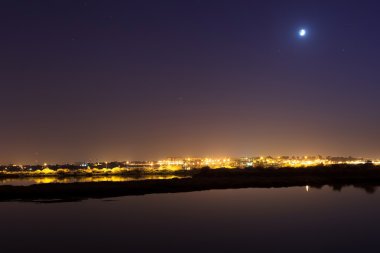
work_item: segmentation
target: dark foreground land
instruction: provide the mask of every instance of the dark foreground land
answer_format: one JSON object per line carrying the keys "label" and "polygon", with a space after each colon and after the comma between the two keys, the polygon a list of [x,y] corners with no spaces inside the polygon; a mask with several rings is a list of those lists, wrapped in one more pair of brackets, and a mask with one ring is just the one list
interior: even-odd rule
{"label": "dark foreground land", "polygon": [[257,168],[235,169],[201,169],[190,178],[161,180],[149,180],[122,182],[75,183],[61,184],[45,184],[26,186],[0,186],[0,201],[28,201],[45,202],[68,201],[77,201],[92,198],[106,198],[133,195],[140,195],[158,193],[172,193],[198,191],[216,189],[257,188],[262,188],[302,186],[308,185],[311,187],[319,188],[325,185],[332,186],[335,190],[339,190],[343,187],[348,186],[360,187],[369,193],[373,193],[380,184],[380,167],[369,164],[363,165],[343,165],[321,166],[306,168]]}

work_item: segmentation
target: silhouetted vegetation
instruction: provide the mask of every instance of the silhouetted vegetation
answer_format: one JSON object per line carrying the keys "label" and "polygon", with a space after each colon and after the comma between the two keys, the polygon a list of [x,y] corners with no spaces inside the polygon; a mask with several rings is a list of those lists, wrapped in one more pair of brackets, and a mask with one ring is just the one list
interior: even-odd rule
{"label": "silhouetted vegetation", "polygon": [[362,188],[369,193],[373,193],[380,184],[380,167],[369,164],[362,165],[342,165],[320,166],[305,168],[263,168],[229,169],[217,169],[203,168],[193,172],[194,174],[192,178],[160,180],[148,180],[124,182],[73,183],[63,184],[45,184],[26,186],[0,186],[0,201],[34,201],[38,200],[47,201],[70,201],[81,200],[91,198],[103,198],[133,195],[139,195],[155,193],[165,193],[184,192],[217,189],[225,189],[246,188],[251,187],[262,188],[303,186],[308,185],[311,187],[320,188],[325,185],[332,186],[334,190],[340,190],[346,186],[353,186]]}

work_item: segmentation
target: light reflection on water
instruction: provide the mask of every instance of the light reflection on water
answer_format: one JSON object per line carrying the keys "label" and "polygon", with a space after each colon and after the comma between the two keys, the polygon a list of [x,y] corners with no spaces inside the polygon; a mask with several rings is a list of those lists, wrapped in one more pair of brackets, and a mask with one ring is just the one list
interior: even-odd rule
{"label": "light reflection on water", "polygon": [[26,186],[36,184],[60,183],[67,183],[88,182],[116,182],[133,181],[140,180],[161,179],[184,178],[179,176],[167,175],[146,175],[138,177],[131,177],[112,175],[107,176],[103,176],[81,177],[35,177],[13,178],[0,179],[0,185]]}
{"label": "light reflection on water", "polygon": [[351,253],[363,253],[378,252],[380,245],[378,238],[378,228],[380,224],[380,192],[366,194],[362,189],[347,187],[338,192],[327,186],[320,188],[300,187],[261,189],[256,188],[206,191],[168,194],[152,194],[141,196],[132,196],[109,199],[115,201],[96,200],[92,199],[79,202],[44,204],[13,202],[0,202],[0,214],[2,252],[58,252],[143,252],[166,253],[239,252],[324,253],[334,252]]}

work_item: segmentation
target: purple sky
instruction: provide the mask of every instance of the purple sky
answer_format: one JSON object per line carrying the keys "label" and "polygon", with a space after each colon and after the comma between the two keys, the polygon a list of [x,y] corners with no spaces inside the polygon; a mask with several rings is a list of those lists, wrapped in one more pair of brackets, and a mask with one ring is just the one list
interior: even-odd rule
{"label": "purple sky", "polygon": [[[317,154],[380,157],[380,112],[380,3],[376,1],[269,1],[158,1],[154,0],[138,1],[73,1],[22,1],[6,0],[1,2],[0,15],[0,86],[1,90],[0,111],[0,162],[58,162],[92,160],[156,159],[168,156],[181,156],[307,155]],[[307,29],[307,36],[300,38],[297,31],[302,28]]]}

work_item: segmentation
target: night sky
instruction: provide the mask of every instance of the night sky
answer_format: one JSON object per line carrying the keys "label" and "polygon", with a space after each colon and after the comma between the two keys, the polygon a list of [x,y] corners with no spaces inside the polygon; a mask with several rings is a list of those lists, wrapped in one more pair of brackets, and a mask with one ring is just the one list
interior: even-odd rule
{"label": "night sky", "polygon": [[[0,8],[0,86],[1,90],[0,111],[0,162],[67,162],[71,161],[156,159],[174,156],[342,155],[380,157],[380,98],[380,1],[359,0],[293,1],[221,1],[164,1],[150,0],[108,1],[50,0],[42,1],[2,0]],[[306,36],[299,37],[299,29],[306,29]]]}

